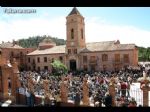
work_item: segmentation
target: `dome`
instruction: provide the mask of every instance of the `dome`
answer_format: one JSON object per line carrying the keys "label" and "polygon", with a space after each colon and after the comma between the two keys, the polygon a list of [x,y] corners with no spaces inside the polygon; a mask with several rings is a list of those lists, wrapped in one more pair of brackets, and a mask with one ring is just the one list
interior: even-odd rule
{"label": "dome", "polygon": [[46,37],[42,42],[43,43],[53,43],[53,42],[50,37]]}
{"label": "dome", "polygon": [[42,50],[49,48],[51,48],[57,45],[56,44],[56,43],[52,41],[53,40],[49,37],[46,37],[43,41],[39,43],[39,48]]}

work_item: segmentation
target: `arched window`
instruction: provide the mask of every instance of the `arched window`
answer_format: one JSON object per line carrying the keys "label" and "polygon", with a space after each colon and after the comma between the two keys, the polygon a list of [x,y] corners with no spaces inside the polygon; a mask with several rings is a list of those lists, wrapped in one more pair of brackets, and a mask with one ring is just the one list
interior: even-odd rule
{"label": "arched window", "polygon": [[83,29],[81,29],[81,37],[83,40]]}
{"label": "arched window", "polygon": [[74,29],[71,29],[71,39],[74,39]]}

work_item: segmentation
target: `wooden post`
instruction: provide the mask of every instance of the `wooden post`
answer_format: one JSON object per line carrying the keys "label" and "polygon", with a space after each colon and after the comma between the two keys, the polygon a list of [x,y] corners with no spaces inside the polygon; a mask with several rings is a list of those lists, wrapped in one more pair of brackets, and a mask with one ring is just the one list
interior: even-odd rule
{"label": "wooden post", "polygon": [[115,92],[116,94],[115,89],[115,80],[113,76],[110,80],[109,89],[109,93],[112,97],[112,106],[116,106],[115,103]]}
{"label": "wooden post", "polygon": [[43,81],[43,86],[45,91],[44,92],[45,94],[44,95],[45,99],[44,104],[49,104],[50,103],[50,99],[49,88],[49,81],[47,79]]}
{"label": "wooden post", "polygon": [[14,103],[15,101],[16,103],[16,101],[17,97],[16,99],[17,95],[16,92],[19,87],[19,81],[18,76],[19,72],[18,65],[15,59],[13,59],[12,68],[13,66],[11,79],[12,81],[12,95],[15,99]]}
{"label": "wooden post", "polygon": [[82,84],[83,90],[83,105],[85,106],[89,106],[90,105],[89,98],[89,87],[87,81],[87,79],[85,77],[83,80],[83,86]]}
{"label": "wooden post", "polygon": [[149,94],[148,93],[150,89],[149,85],[150,81],[150,79],[149,81],[145,72],[143,72],[143,77],[138,79],[138,80],[140,83],[141,84],[140,87],[143,91],[143,105],[144,107],[148,107],[149,105],[148,100],[149,102]]}
{"label": "wooden post", "polygon": [[62,81],[60,87],[60,92],[61,102],[65,102],[66,104],[68,101],[68,96],[67,83],[65,83],[65,77],[62,77]]}

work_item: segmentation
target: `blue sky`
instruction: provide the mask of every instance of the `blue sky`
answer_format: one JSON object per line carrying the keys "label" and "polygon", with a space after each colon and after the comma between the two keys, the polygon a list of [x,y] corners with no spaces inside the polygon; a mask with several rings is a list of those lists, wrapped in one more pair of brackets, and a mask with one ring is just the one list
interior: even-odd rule
{"label": "blue sky", "polygon": [[[85,33],[87,38],[87,42],[98,41],[105,41],[118,39],[123,43],[134,43],[139,46],[149,47],[150,46],[148,42],[150,42],[150,7],[77,7],[77,8],[81,14],[85,17],[85,27],[86,31]],[[4,9],[8,8],[6,7],[0,7],[0,28],[2,32],[0,34],[5,38],[1,38],[0,41],[7,41],[14,38],[16,39],[23,38],[28,38],[29,34],[30,36],[39,35],[49,35],[60,38],[66,39],[66,29],[65,31],[66,16],[69,14],[73,7],[18,7],[14,7],[11,9],[36,9],[36,13],[30,14],[10,14],[4,13]],[[8,9],[11,8],[10,6]],[[94,40],[93,38],[94,35]]]}

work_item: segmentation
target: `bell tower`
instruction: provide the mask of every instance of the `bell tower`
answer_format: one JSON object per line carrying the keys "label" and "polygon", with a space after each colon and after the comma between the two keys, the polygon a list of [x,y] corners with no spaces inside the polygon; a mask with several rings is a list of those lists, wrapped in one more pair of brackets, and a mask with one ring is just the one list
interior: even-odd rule
{"label": "bell tower", "polygon": [[70,52],[75,54],[76,53],[76,49],[78,54],[80,51],[80,49],[85,48],[86,44],[85,43],[85,29],[84,18],[77,9],[75,6],[66,18],[67,19],[66,26],[67,39],[66,43],[67,53]]}
{"label": "bell tower", "polygon": [[77,9],[75,6],[66,18],[66,34],[67,38],[66,43],[66,56],[68,57],[66,57],[68,61],[67,64],[68,68],[70,68],[70,70],[75,70],[80,68],[80,53],[81,49],[85,48],[86,47],[85,40],[85,27],[84,18]]}

